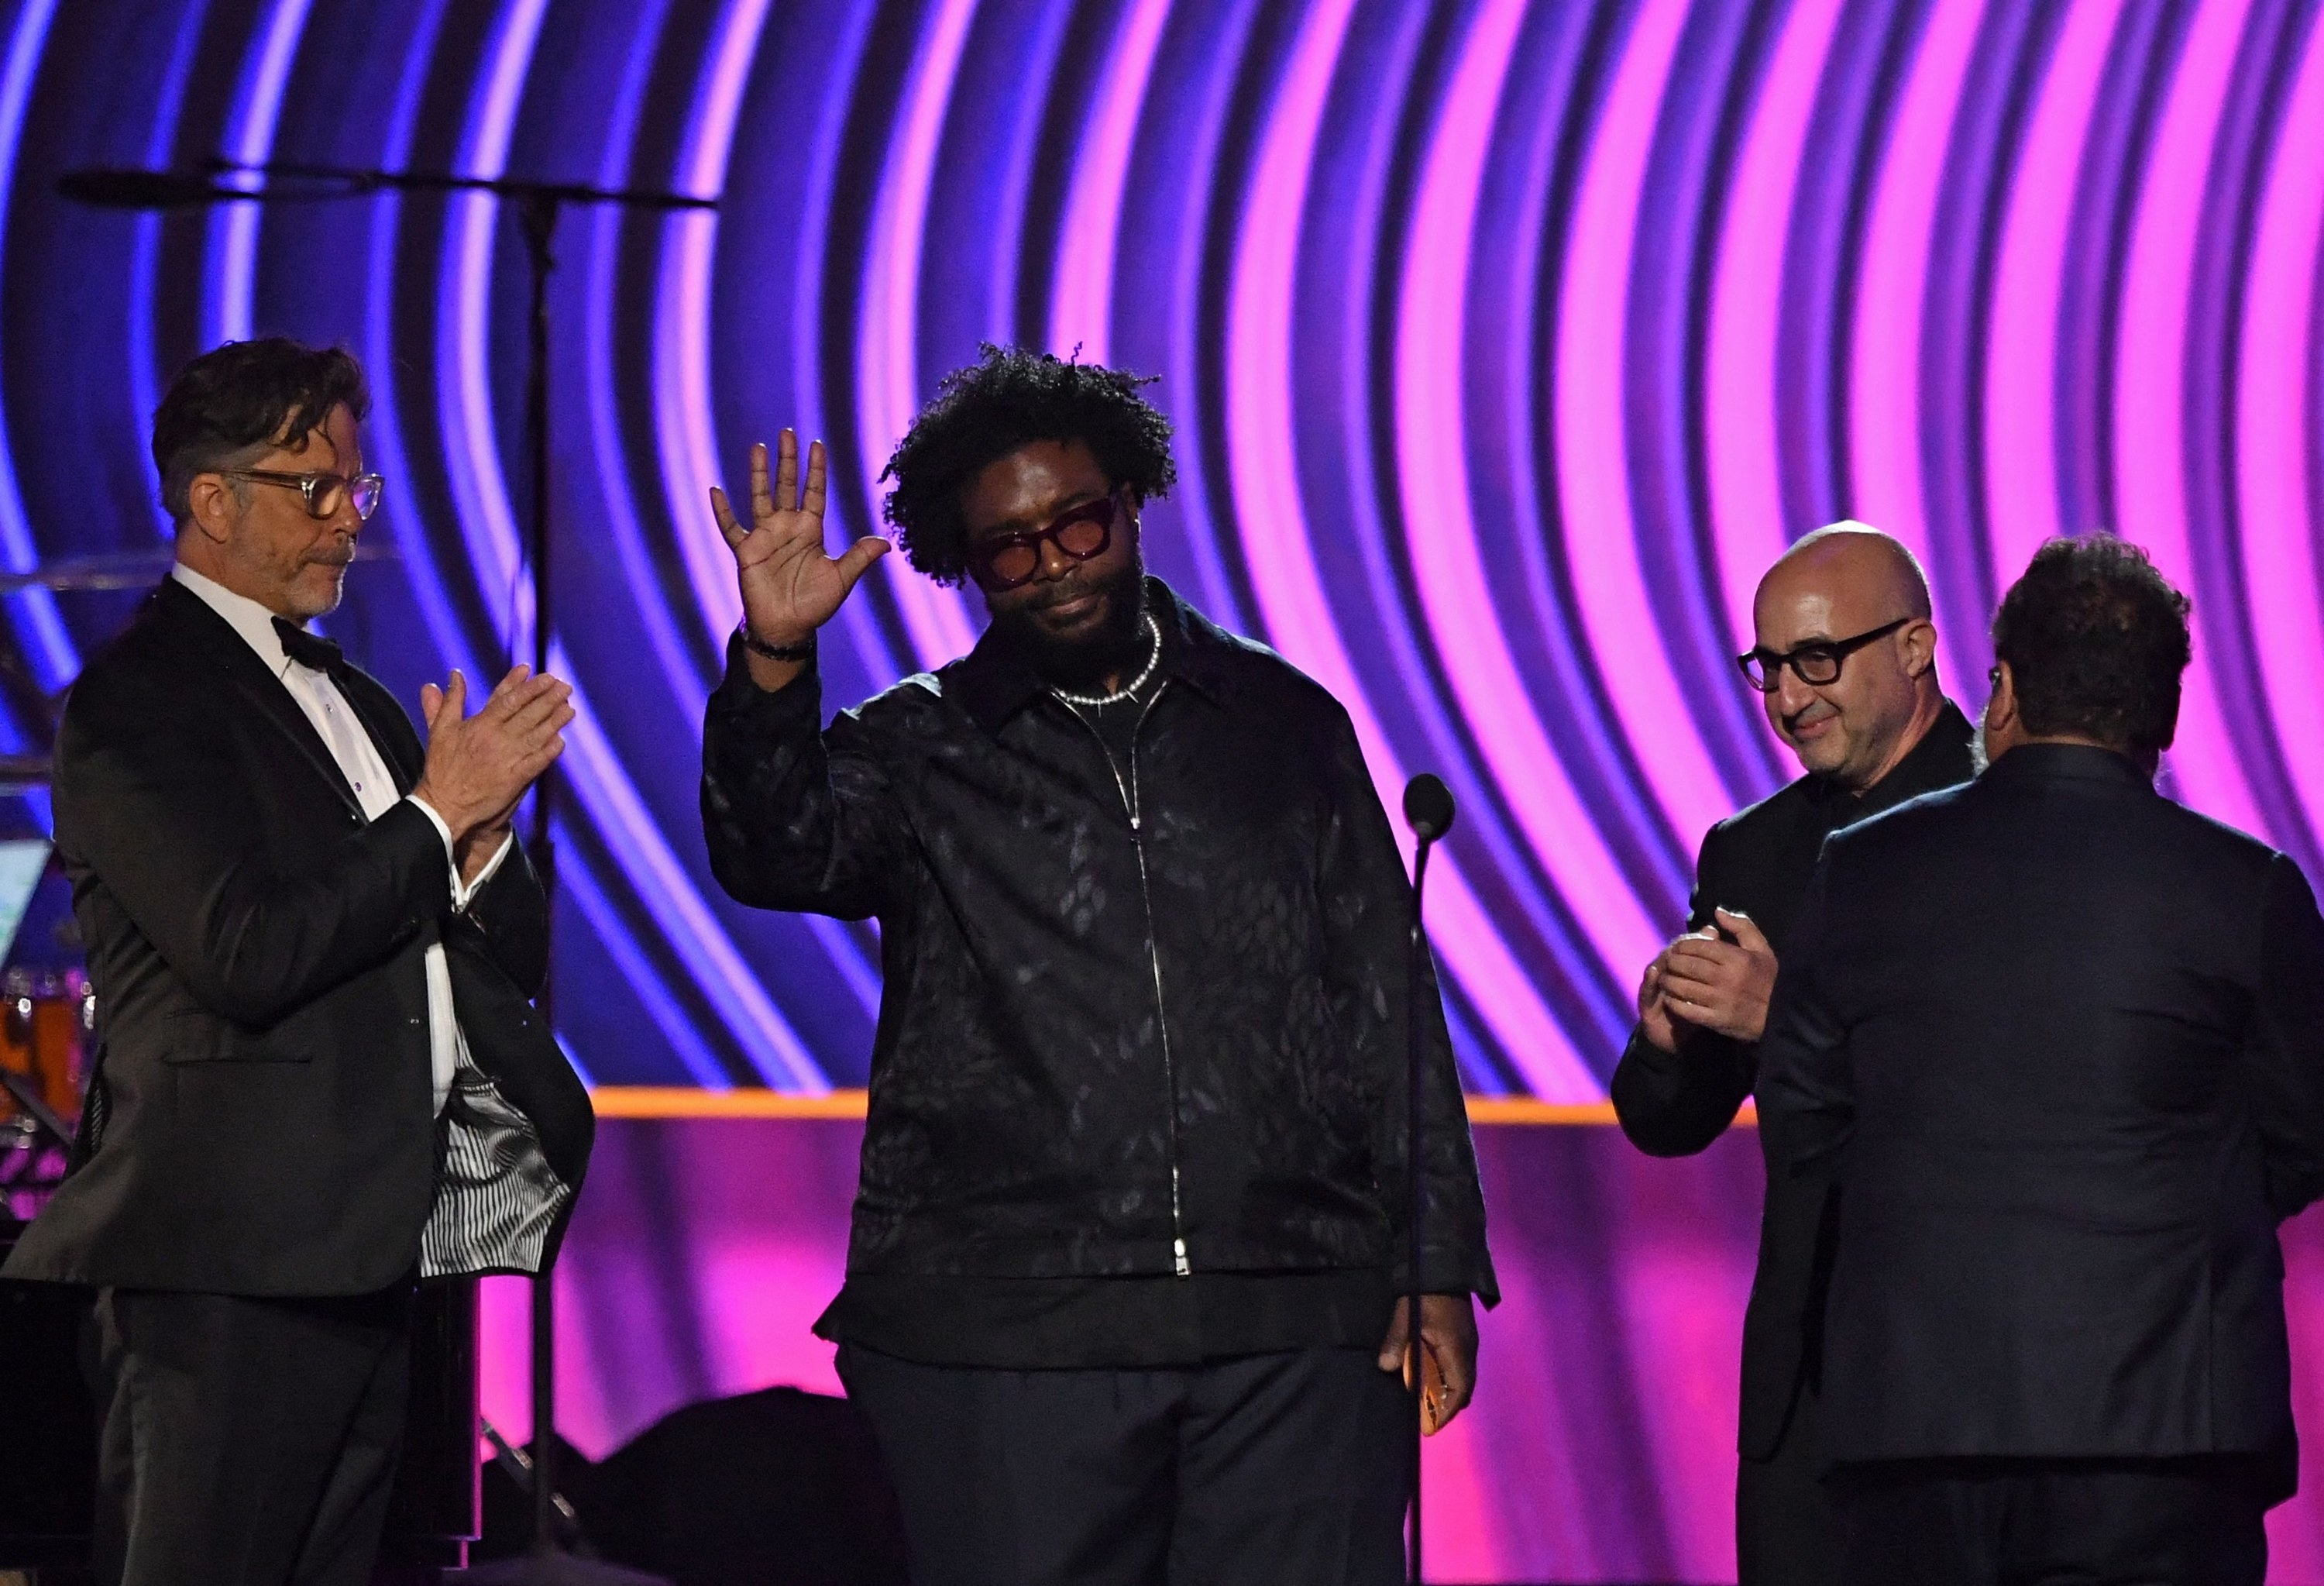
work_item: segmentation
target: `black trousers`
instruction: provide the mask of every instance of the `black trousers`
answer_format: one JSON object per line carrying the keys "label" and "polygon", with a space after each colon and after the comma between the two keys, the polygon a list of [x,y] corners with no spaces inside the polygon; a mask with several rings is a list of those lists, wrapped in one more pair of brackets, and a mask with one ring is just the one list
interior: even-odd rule
{"label": "black trousers", "polygon": [[1821,1450],[1819,1397],[1813,1385],[1802,1381],[1781,1440],[1767,1459],[1739,1459],[1737,1492],[1738,1586],[1836,1586],[1841,1578],[1842,1520],[1824,1478],[1825,1464]]}
{"label": "black trousers", "polygon": [[1405,1579],[1401,1529],[1409,1466],[1409,1402],[1398,1378],[1378,1369],[1371,1351],[1333,1349],[1252,1356],[1182,1369],[1024,1371],[926,1366],[843,1345],[837,1365],[851,1398],[867,1415],[901,1505],[914,1586],[1389,1586]]}
{"label": "black trousers", "polygon": [[2266,1570],[2266,1489],[2254,1462],[2228,1459],[2081,1460],[1955,1459],[1875,1462],[1841,1469],[1834,1486],[1850,1528],[1842,1578],[1853,1586],[2260,1586]]}
{"label": "black trousers", "polygon": [[266,1300],[226,1296],[110,1289],[99,1292],[91,1330],[91,1379],[100,1412],[96,1575],[104,1586],[355,1586],[370,1581],[393,1480],[408,1398],[410,1289],[349,1299]]}

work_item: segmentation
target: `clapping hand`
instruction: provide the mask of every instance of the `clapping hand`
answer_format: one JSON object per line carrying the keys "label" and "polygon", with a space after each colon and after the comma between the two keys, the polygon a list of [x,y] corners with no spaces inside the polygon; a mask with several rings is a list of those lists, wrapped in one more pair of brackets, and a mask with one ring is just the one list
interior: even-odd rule
{"label": "clapping hand", "polygon": [[1665,1052],[1676,1053],[1680,1039],[1680,1028],[1674,1022],[1664,989],[1664,971],[1668,951],[1651,961],[1643,976],[1637,994],[1637,1007],[1641,1028],[1648,1043]]}
{"label": "clapping hand", "polygon": [[[1777,955],[1756,923],[1745,915],[1722,908],[1714,911],[1715,927],[1678,938],[1648,971],[1648,981],[1668,1019],[1749,1044],[1763,1037],[1777,970]],[[1645,1015],[1645,991],[1642,987],[1642,1019]]]}
{"label": "clapping hand", "polygon": [[570,684],[547,674],[533,676],[525,665],[512,669],[474,717],[466,714],[466,684],[463,674],[455,669],[447,687],[423,685],[420,704],[429,731],[425,766],[411,796],[423,801],[443,819],[458,845],[481,830],[503,825],[524,792],[562,753],[562,729],[574,719]]}

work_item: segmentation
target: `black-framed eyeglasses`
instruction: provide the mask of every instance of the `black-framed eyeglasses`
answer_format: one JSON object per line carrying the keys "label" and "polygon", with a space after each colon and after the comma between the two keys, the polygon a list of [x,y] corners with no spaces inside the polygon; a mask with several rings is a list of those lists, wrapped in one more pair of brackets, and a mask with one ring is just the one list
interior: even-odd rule
{"label": "black-framed eyeglasses", "polygon": [[343,502],[351,502],[359,520],[366,521],[375,512],[383,496],[384,480],[378,473],[364,473],[351,476],[320,471],[294,474],[267,470],[236,469],[220,471],[223,476],[297,489],[300,493],[307,514],[317,520],[327,520],[337,515]]}
{"label": "black-framed eyeglasses", "polygon": [[1821,687],[1837,681],[1847,656],[1919,619],[1908,615],[1858,634],[1841,640],[1811,641],[1779,653],[1760,647],[1736,658],[1746,681],[1757,691],[1772,694],[1780,687],[1782,669],[1788,665],[1804,684]]}
{"label": "black-framed eyeglasses", "polygon": [[967,552],[971,571],[984,589],[999,592],[1019,587],[1035,578],[1041,566],[1044,543],[1054,543],[1062,553],[1076,561],[1085,561],[1104,553],[1110,547],[1114,522],[1123,504],[1120,490],[1064,512],[1041,530],[996,537],[972,546]]}

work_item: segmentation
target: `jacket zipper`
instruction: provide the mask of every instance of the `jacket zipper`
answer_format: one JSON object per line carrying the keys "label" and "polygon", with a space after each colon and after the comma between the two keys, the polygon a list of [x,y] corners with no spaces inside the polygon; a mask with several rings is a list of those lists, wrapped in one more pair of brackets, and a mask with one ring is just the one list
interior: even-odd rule
{"label": "jacket zipper", "polygon": [[1124,803],[1137,857],[1142,902],[1146,917],[1148,954],[1155,997],[1157,1026],[1169,1103],[1166,1118],[1166,1136],[1168,1158],[1174,1276],[1184,1278],[1192,1275],[1184,1228],[1176,1111],[1177,1096],[1174,1062],[1167,1028],[1163,984],[1146,853],[1143,842],[1141,800],[1138,778],[1137,742],[1146,719],[1163,691],[1158,687],[1141,710],[1130,739],[1130,779],[1125,783],[1101,732],[1079,710],[1068,705],[1067,709],[1098,738],[1102,755]]}

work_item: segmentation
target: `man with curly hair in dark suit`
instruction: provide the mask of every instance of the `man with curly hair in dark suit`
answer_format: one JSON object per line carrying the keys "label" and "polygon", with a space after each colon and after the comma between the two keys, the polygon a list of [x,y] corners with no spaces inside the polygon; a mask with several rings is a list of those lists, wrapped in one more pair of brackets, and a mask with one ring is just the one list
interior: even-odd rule
{"label": "man with curly hair in dark suit", "polygon": [[1978,778],[1838,833],[1824,844],[1779,975],[1759,1050],[1762,1125],[1771,1176],[1833,1181],[1841,1208],[1824,1322],[1821,1453],[1841,1517],[1843,1586],[2011,1581],[2256,1586],[2267,1576],[2266,1509],[2295,1490],[2298,1463],[2279,1223],[2324,1196],[2324,926],[2310,882],[2291,856],[2179,805],[2154,786],[2160,757],[2172,743],[2192,645],[2189,602],[2134,545],[2092,534],[2048,541],[2000,603]]}
{"label": "man with curly hair in dark suit", "polygon": [[846,1283],[820,1323],[900,1493],[916,1581],[1028,1586],[1043,1582],[1385,1582],[1399,1580],[1409,1413],[1397,1376],[1405,1356],[1406,1012],[1426,1020],[1423,1347],[1443,1377],[1439,1425],[1471,1394],[1476,1335],[1471,1296],[1496,1297],[1473,1155],[1435,987],[1407,988],[1411,892],[1345,710],[1277,655],[1216,628],[1141,567],[1140,511],[1173,482],[1168,425],[1124,373],[1041,355],[990,348],[920,415],[891,459],[888,514],[922,574],[977,584],[992,621],[971,654],[823,724],[815,638],[885,545],[867,538],[832,559],[823,547],[824,457],[784,433],[776,466],[754,449],[747,521],[714,491],[713,508],[736,558],[745,617],[707,715],[703,803],[709,852],[721,884],[743,903],[880,920],[886,978]]}

